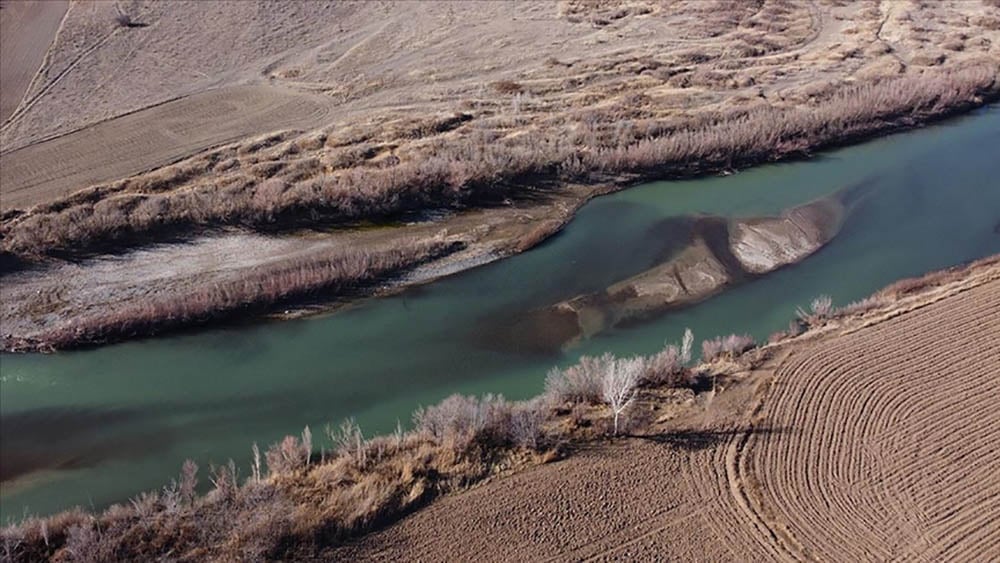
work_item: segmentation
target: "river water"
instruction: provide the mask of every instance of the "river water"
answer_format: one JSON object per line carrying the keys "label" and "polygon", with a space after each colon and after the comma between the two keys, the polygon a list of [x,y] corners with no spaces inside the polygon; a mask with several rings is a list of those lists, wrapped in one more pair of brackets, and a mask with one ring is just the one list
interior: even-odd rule
{"label": "river water", "polygon": [[[99,508],[168,482],[188,457],[205,466],[232,458],[246,466],[254,440],[263,446],[310,425],[318,438],[323,426],[353,415],[367,433],[387,433],[421,404],[432,404],[452,393],[500,393],[519,400],[540,392],[548,368],[571,363],[584,353],[649,354],[692,327],[697,341],[720,334],[747,332],[760,339],[786,326],[797,308],[821,293],[831,295],[838,306],[861,298],[894,280],[1000,252],[1000,108],[993,107],[935,126],[819,155],[809,161],[764,166],[730,176],[646,184],[590,202],[563,232],[532,251],[386,298],[366,301],[324,317],[246,327],[202,330],[178,336],[137,341],[91,350],[50,355],[3,355],[0,361],[0,474],[21,476],[0,489],[0,517],[5,521],[71,507]],[[865,195],[834,242],[803,262],[735,288],[705,302],[637,325],[614,329],[561,352],[514,350],[495,339],[497,325],[530,309],[601,288],[653,266],[667,251],[670,219],[697,213],[736,216],[769,214],[859,184]],[[21,468],[41,465],[60,468],[22,474]]]}

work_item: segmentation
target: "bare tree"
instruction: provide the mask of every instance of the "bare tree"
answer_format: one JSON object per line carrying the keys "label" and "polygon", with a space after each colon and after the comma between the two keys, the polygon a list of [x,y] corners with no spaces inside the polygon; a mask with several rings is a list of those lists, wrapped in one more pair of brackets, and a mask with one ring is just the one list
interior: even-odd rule
{"label": "bare tree", "polygon": [[630,406],[634,399],[636,386],[646,369],[645,360],[639,356],[631,358],[617,359],[608,363],[603,382],[603,397],[612,409],[614,416],[614,435],[618,435],[620,415]]}
{"label": "bare tree", "polygon": [[691,361],[691,357],[693,342],[694,340],[693,333],[690,328],[686,328],[683,336],[680,355],[680,359],[681,363],[686,364]]}
{"label": "bare tree", "polygon": [[252,446],[253,459],[252,464],[252,480],[255,482],[260,482],[262,474],[261,469],[261,456],[259,448],[255,441]]}
{"label": "bare tree", "polygon": [[194,461],[188,459],[183,463],[179,488],[182,502],[189,506],[193,504],[196,493],[196,488],[198,481],[197,477],[198,467]]}

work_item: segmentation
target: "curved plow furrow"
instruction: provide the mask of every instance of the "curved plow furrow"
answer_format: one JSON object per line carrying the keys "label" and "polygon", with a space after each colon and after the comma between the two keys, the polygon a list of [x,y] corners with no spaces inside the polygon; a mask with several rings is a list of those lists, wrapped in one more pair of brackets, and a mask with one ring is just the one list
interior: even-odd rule
{"label": "curved plow furrow", "polygon": [[1000,308],[1000,282],[994,281],[848,335],[827,339],[786,359],[776,370],[774,388],[765,402],[764,417],[768,425],[785,429],[779,433],[750,434],[742,450],[741,480],[759,482],[757,503],[771,530],[786,530],[798,548],[787,557],[827,560],[906,560],[986,559],[1000,542],[1000,471],[1000,446]]}

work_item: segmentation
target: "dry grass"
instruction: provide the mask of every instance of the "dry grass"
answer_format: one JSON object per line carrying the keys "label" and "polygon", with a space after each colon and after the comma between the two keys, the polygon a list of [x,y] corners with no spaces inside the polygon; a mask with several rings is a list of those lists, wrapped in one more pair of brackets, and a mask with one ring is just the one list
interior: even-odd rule
{"label": "dry grass", "polygon": [[[625,413],[637,391],[636,380],[622,390],[629,398],[611,410],[605,395],[623,365],[640,368],[645,382],[655,366],[664,367],[656,356],[619,359],[607,354],[599,358],[583,358],[578,365],[550,376],[551,381],[577,372],[594,381],[588,391],[563,392],[576,381],[572,376],[559,389],[548,385],[545,394],[531,401],[511,402],[499,396],[471,397],[456,395],[414,413],[414,430],[366,439],[352,419],[326,431],[332,448],[317,456],[309,428],[299,436],[290,436],[266,449],[266,470],[262,467],[260,451],[254,443],[251,476],[242,482],[234,463],[210,468],[207,478],[213,487],[204,497],[192,493],[199,480],[197,465],[188,461],[179,477],[161,490],[140,494],[127,504],[113,506],[98,515],[72,510],[47,518],[31,518],[0,531],[0,537],[11,561],[63,560],[86,561],[156,559],[168,555],[181,561],[299,558],[394,521],[440,495],[469,486],[496,473],[557,459],[566,440],[590,440],[614,433],[610,421]],[[670,369],[691,374],[684,366],[672,365]]]}
{"label": "dry grass", "polygon": [[[77,194],[68,200],[5,219],[0,227],[1,251],[23,257],[70,250],[79,251],[125,245],[195,228],[234,225],[264,230],[309,224],[385,219],[411,210],[488,204],[547,182],[634,182],[642,178],[682,177],[802,155],[818,149],[896,128],[912,126],[977,105],[1000,93],[996,66],[978,65],[956,70],[927,71],[923,75],[865,82],[815,93],[807,107],[781,107],[765,103],[683,119],[645,119],[625,106],[609,106],[511,136],[499,128],[468,128],[426,140],[405,154],[392,153],[392,145],[341,148],[330,154],[307,149],[322,144],[287,141],[276,135],[251,144],[254,156],[245,161],[238,156],[246,147],[233,146],[142,176]],[[402,126],[404,137],[421,136],[461,124],[466,118],[458,115]]]}
{"label": "dry grass", "polygon": [[313,296],[344,296],[412,267],[456,250],[456,244],[441,240],[411,241],[402,244],[381,248],[345,248],[300,258],[289,259],[259,269],[238,279],[213,285],[198,287],[182,299],[156,296],[118,308],[106,309],[80,318],[70,325],[51,330],[25,343],[3,342],[5,349],[59,349],[105,342],[135,336],[152,334],[251,311],[266,311],[280,304]]}
{"label": "dry grass", "polygon": [[[612,433],[612,413],[603,395],[612,367],[620,367],[623,361],[608,354],[599,358],[585,358],[576,366],[549,374],[545,394],[533,401],[512,403],[494,395],[479,398],[456,395],[414,414],[414,430],[366,439],[353,421],[328,431],[332,448],[318,455],[308,428],[298,437],[290,436],[268,449],[266,475],[261,466],[259,450],[254,446],[254,465],[250,477],[242,482],[233,463],[211,468],[202,478],[193,462],[186,463],[179,477],[161,490],[139,495],[127,504],[113,506],[98,515],[73,509],[47,518],[30,518],[0,531],[0,547],[9,561],[56,561],[151,560],[166,557],[179,561],[222,560],[299,559],[314,557],[322,549],[386,525],[448,492],[464,489],[495,474],[557,459],[566,443],[602,439]],[[667,361],[657,355],[626,359],[627,364],[641,362],[645,379],[653,367],[663,365],[686,372],[685,385],[708,375],[717,378],[743,372],[768,356],[769,349],[752,349],[749,338],[736,336],[707,340],[718,345],[720,354],[708,354],[713,361],[720,355],[729,355],[729,372],[719,372],[721,364],[704,364],[688,370],[671,359],[689,357],[692,338],[686,335],[679,351],[666,346]],[[917,287],[927,290],[962,280],[1000,262],[997,256],[907,282],[903,292],[898,283],[875,295],[892,307],[895,296],[909,298]],[[636,404],[645,407],[664,400],[664,388],[652,385]],[[193,493],[199,479],[207,479],[213,486],[205,496]]]}

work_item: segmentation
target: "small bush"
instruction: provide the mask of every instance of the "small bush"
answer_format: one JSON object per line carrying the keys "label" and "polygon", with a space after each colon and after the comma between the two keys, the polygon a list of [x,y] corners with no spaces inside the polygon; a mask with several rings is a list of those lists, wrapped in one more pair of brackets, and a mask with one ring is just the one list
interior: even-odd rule
{"label": "small bush", "polygon": [[[417,431],[430,437],[438,443],[447,445],[457,452],[465,452],[474,446],[485,448],[497,448],[511,445],[519,438],[514,431],[514,418],[515,406],[501,396],[488,394],[480,398],[455,394],[449,397],[437,405],[418,409],[414,415],[414,423]],[[528,420],[521,420],[518,424],[528,424]]]}
{"label": "small bush", "polygon": [[753,347],[754,341],[752,337],[748,335],[738,335],[734,334],[724,337],[718,337],[703,341],[702,346],[702,359],[706,362],[711,362],[722,357],[735,358],[747,350]]}
{"label": "small bush", "polygon": [[271,474],[290,472],[306,466],[310,458],[312,449],[312,441],[311,432],[307,425],[300,438],[293,436],[287,436],[281,441],[270,446],[265,455],[268,469]]}
{"label": "small bush", "polygon": [[595,404],[601,402],[603,387],[603,378],[608,365],[615,360],[609,352],[599,357],[582,356],[577,364],[564,370],[554,368],[548,373],[545,383],[545,395],[552,404],[577,403],[588,403]]}
{"label": "small bush", "polygon": [[500,94],[508,95],[512,95],[520,93],[524,91],[523,87],[520,83],[509,80],[501,80],[491,84],[491,87]]}

